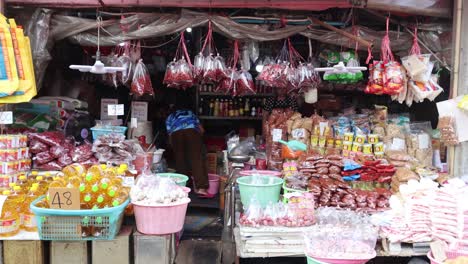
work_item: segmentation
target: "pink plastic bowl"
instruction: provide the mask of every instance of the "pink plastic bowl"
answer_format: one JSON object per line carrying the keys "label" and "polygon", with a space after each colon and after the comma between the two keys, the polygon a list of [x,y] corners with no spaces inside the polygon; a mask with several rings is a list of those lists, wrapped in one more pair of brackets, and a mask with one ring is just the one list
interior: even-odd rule
{"label": "pink plastic bowl", "polygon": [[133,203],[135,217],[137,229],[140,233],[151,235],[160,235],[176,233],[182,230],[188,205],[191,199],[187,199],[182,202],[174,203],[166,205],[151,206],[143,205],[138,205],[137,203]]}
{"label": "pink plastic bowl", "polygon": [[219,191],[219,176],[215,174],[208,174],[209,184],[209,188],[207,192],[210,194],[214,194],[214,195],[218,193]]}
{"label": "pink plastic bowl", "polygon": [[312,258],[317,261],[322,263],[333,264],[364,264],[368,262],[370,260],[374,258],[375,258],[376,254],[373,255],[373,256],[367,259],[340,259],[324,258],[316,257],[308,255],[308,257]]}
{"label": "pink plastic bowl", "polygon": [[242,176],[250,176],[257,175],[268,176],[281,177],[282,173],[277,171],[267,170],[244,170],[239,172],[239,174]]}

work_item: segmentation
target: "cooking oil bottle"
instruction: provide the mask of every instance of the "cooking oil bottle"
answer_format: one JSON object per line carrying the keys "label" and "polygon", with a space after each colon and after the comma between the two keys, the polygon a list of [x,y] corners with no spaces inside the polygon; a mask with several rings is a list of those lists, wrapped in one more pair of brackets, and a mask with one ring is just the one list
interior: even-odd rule
{"label": "cooking oil bottle", "polygon": [[30,188],[31,184],[32,183],[28,180],[26,175],[25,174],[21,174],[18,178],[17,185],[23,188],[28,189]]}
{"label": "cooking oil bottle", "polygon": [[47,181],[44,180],[42,176],[37,176],[36,178],[36,182],[34,182],[38,184],[38,192],[42,195],[46,193],[48,189],[49,185]]}
{"label": "cooking oil bottle", "polygon": [[74,176],[69,178],[67,183],[66,186],[68,188],[80,188],[81,180],[82,179],[78,176]]}
{"label": "cooking oil bottle", "polygon": [[66,185],[66,183],[64,179],[60,177],[55,177],[53,181],[51,183],[50,181],[49,188],[65,187]]}
{"label": "cooking oil bottle", "polygon": [[122,189],[120,190],[119,190],[115,196],[110,198],[109,205],[110,207],[114,207],[118,206],[122,204],[126,201],[128,197],[128,193],[124,190]]}
{"label": "cooking oil bottle", "polygon": [[107,167],[105,164],[100,164],[102,165],[96,164],[98,165],[93,165],[88,169],[87,173],[90,174],[94,175],[99,178],[100,177],[101,177],[104,171]]}
{"label": "cooking oil bottle", "polygon": [[20,214],[22,228],[27,231],[30,232],[36,232],[37,230],[37,223],[34,215],[30,208],[30,204],[36,199],[38,198],[38,193],[37,188],[38,187],[34,186],[29,189],[29,191],[24,200],[24,202],[21,207],[21,216]]}
{"label": "cooking oil bottle", "polygon": [[65,167],[62,171],[65,177],[68,178],[74,176],[79,176],[85,173],[85,168],[84,166],[80,164],[75,163]]}
{"label": "cooking oil bottle", "polygon": [[19,231],[20,222],[20,218],[18,213],[17,208],[20,205],[15,197],[12,197],[10,190],[4,190],[3,195],[0,199],[5,200],[1,209],[0,220],[0,237],[8,237],[16,235]]}

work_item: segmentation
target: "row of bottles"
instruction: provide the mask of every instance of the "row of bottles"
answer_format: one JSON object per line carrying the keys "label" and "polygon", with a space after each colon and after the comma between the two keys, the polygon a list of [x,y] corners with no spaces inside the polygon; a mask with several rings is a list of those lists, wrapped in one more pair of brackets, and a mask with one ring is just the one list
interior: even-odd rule
{"label": "row of bottles", "polygon": [[[124,203],[128,198],[128,194],[130,190],[130,186],[124,183],[125,178],[137,176],[129,170],[127,165],[123,164],[117,167],[108,167],[105,165],[94,165],[86,169],[83,165],[77,164],[73,164],[64,168],[61,173],[54,175],[47,173],[39,175],[37,171],[32,171],[28,178],[26,175],[20,175],[16,183],[10,183],[9,188],[0,189],[1,194],[0,197],[0,237],[7,237],[16,235],[22,229],[30,232],[37,231],[37,226],[36,219],[33,213],[30,209],[30,204],[40,196],[46,195],[46,199],[36,204],[37,207],[45,208],[49,208],[49,199],[48,191],[50,187],[78,188],[80,192],[80,209],[98,209],[118,206]],[[93,234],[84,234],[96,236],[99,233],[97,228],[93,228]],[[125,214],[131,214],[132,208],[128,207]]]}
{"label": "row of bottles", "polygon": [[[273,87],[268,86],[264,84],[264,82],[259,80],[255,80],[256,93],[263,94],[269,94],[273,93]],[[199,85],[198,88],[199,92],[204,92],[211,93],[216,92],[216,86],[213,84],[201,84],[203,85]]]}
{"label": "row of bottles", "polygon": [[223,98],[209,99],[201,98],[198,111],[198,114],[204,116],[231,117],[256,117],[262,115],[262,106],[265,100],[266,99],[252,98],[237,98],[231,99]]}

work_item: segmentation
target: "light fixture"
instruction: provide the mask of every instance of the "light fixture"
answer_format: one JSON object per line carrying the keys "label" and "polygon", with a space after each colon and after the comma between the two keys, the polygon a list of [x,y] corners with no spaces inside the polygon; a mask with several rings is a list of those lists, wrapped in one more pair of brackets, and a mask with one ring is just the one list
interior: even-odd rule
{"label": "light fixture", "polygon": [[255,66],[255,70],[259,73],[263,70],[264,65],[262,64],[258,64]]}
{"label": "light fixture", "polygon": [[189,27],[185,30],[189,33],[193,32],[192,31],[192,28],[190,27]]}
{"label": "light fixture", "polygon": [[81,72],[89,72],[94,74],[98,74],[115,73],[118,71],[125,71],[125,67],[106,67],[100,60],[100,30],[102,19],[100,15],[98,15],[97,20],[98,33],[97,36],[97,43],[96,60],[94,65],[70,65],[69,68],[71,69],[78,70]]}
{"label": "light fixture", "polygon": [[123,47],[124,45],[125,47],[125,42],[121,42],[120,44],[119,42],[119,46]]}

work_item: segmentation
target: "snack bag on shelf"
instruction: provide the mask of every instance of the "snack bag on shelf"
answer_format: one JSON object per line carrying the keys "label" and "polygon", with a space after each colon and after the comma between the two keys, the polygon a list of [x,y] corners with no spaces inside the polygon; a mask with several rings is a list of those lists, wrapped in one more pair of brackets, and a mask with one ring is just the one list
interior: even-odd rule
{"label": "snack bag on shelf", "polygon": [[0,77],[0,97],[4,97],[12,95],[18,90],[19,86],[18,72],[16,63],[15,54],[15,49],[14,45],[10,31],[10,27],[7,22],[5,17],[2,15],[0,18],[0,37],[2,40],[1,47],[3,56],[0,59]]}

